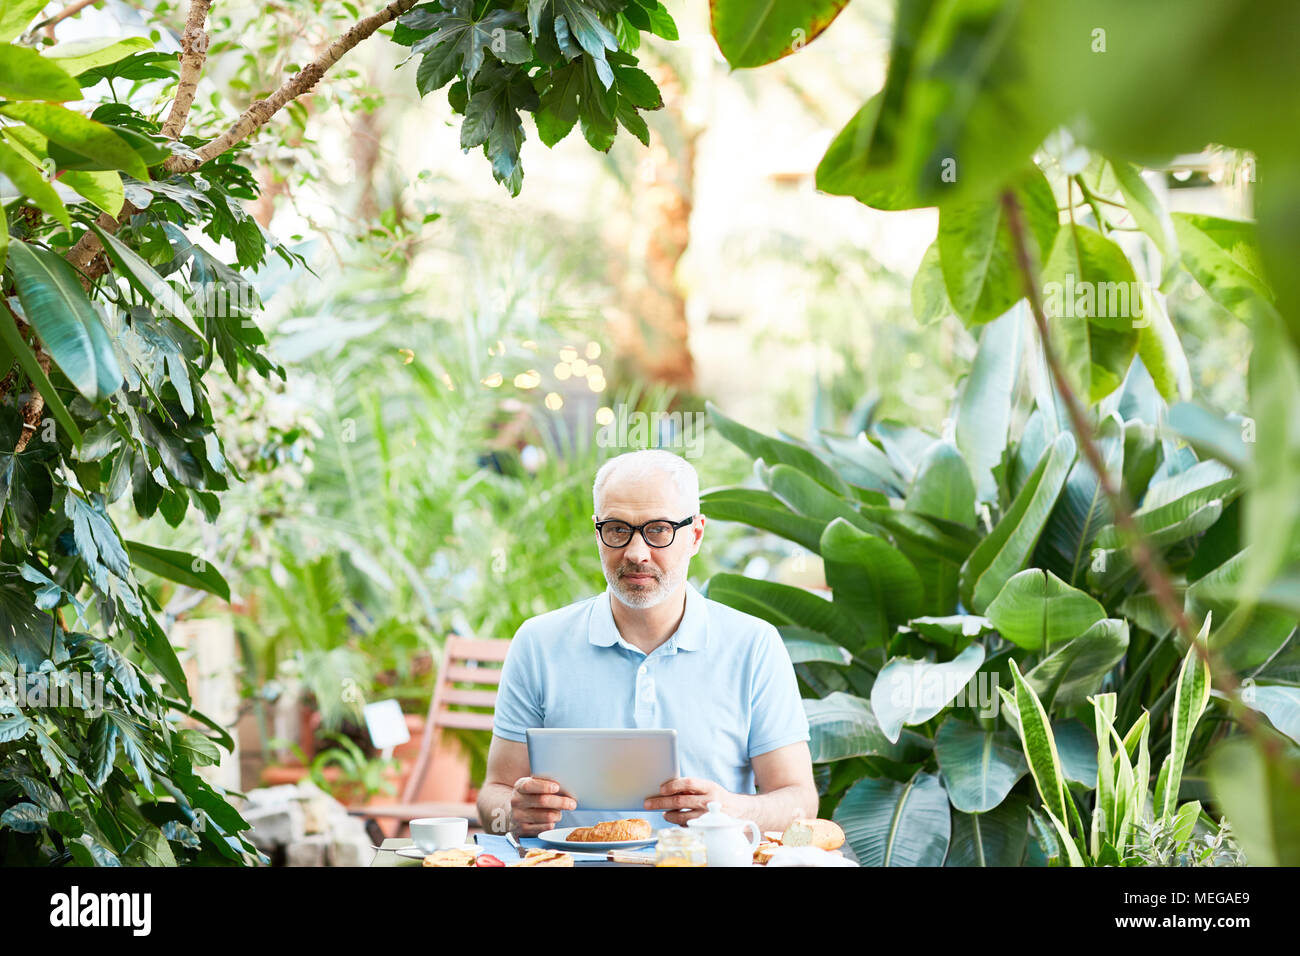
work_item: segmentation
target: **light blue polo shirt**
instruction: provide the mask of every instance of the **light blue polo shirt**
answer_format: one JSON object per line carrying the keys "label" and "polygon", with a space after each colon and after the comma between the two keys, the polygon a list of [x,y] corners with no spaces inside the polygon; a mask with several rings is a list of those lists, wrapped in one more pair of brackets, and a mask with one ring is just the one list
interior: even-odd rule
{"label": "light blue polo shirt", "polygon": [[[732,793],[755,794],[752,757],[811,737],[791,661],[776,627],[763,620],[707,598],[688,582],[684,616],[673,636],[648,655],[622,638],[613,619],[611,591],[526,620],[516,633],[504,663],[494,718],[494,734],[523,744],[527,728],[675,728],[681,776],[710,779]],[[609,817],[609,812],[565,811],[559,826],[589,825]],[[648,819],[656,830],[669,825],[661,812],[650,812],[637,805],[628,813]]]}

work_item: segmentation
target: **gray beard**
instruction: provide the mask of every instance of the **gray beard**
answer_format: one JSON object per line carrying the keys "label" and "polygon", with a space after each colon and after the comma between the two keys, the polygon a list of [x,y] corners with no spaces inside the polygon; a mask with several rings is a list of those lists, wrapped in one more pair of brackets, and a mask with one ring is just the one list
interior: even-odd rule
{"label": "gray beard", "polygon": [[616,575],[605,568],[604,575],[613,595],[627,607],[635,609],[647,609],[655,607],[664,602],[676,589],[685,575],[685,567],[678,574],[670,575],[655,582],[655,587],[644,591],[629,591]]}

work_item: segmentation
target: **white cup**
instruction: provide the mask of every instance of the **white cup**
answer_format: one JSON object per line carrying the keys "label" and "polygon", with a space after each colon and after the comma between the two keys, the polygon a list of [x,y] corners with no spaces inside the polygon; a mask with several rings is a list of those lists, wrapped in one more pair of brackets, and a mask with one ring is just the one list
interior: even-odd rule
{"label": "white cup", "polygon": [[412,840],[422,851],[429,853],[439,850],[462,847],[467,842],[468,828],[468,819],[461,817],[442,817],[440,818],[421,818],[410,821],[409,827]]}

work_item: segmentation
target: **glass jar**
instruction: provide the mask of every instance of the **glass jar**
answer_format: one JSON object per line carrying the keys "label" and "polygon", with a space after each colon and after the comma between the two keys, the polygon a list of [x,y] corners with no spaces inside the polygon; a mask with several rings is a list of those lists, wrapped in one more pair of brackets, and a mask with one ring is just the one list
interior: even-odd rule
{"label": "glass jar", "polygon": [[705,846],[699,835],[683,827],[674,826],[657,832],[656,859],[655,865],[659,867],[672,866],[687,866],[702,867],[706,865],[706,851]]}

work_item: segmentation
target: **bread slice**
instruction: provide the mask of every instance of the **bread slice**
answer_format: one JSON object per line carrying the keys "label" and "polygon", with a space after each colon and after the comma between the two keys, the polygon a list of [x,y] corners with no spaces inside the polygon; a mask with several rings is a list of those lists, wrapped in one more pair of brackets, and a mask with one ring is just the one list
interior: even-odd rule
{"label": "bread slice", "polygon": [[534,848],[528,851],[525,857],[514,865],[523,867],[534,866],[559,867],[574,867],[574,859],[570,854],[559,851]]}
{"label": "bread slice", "polygon": [[833,821],[829,820],[804,818],[792,821],[783,834],[780,842],[784,846],[794,847],[811,846],[830,851],[837,849],[845,843],[845,834],[841,827]]}
{"label": "bread slice", "polygon": [[779,848],[781,844],[774,841],[764,841],[758,845],[753,854],[753,862],[760,864],[766,864],[772,858],[772,851]]}
{"label": "bread slice", "polygon": [[567,837],[568,842],[613,842],[650,839],[652,832],[651,824],[647,820],[639,818],[631,818],[612,821],[605,821],[589,827],[581,827],[571,831]]}
{"label": "bread slice", "polygon": [[422,866],[431,867],[473,867],[475,863],[475,854],[461,848],[451,848],[453,849],[438,850],[424,857]]}

